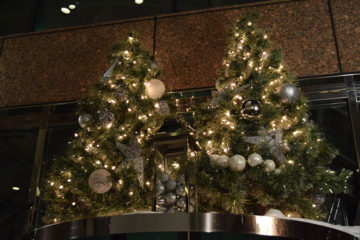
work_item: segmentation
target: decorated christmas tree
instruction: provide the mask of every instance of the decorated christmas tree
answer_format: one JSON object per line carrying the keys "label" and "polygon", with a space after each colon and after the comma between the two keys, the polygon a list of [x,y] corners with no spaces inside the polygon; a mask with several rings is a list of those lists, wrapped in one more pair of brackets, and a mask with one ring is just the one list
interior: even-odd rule
{"label": "decorated christmas tree", "polygon": [[196,114],[195,122],[202,151],[197,156],[197,178],[198,210],[203,211],[218,211],[234,213],[260,214],[271,208],[278,209],[288,216],[319,218],[323,215],[320,208],[327,196],[350,191],[347,182],[352,173],[346,170],[333,171],[328,167],[337,154],[337,150],[329,145],[316,125],[309,118],[307,101],[297,88],[295,78],[284,64],[280,51],[274,48],[265,32],[256,26],[254,14],[249,14],[237,21],[231,35],[221,71],[216,84],[217,95]]}
{"label": "decorated christmas tree", "polygon": [[158,79],[160,72],[156,63],[148,53],[141,48],[138,39],[130,34],[125,42],[113,45],[111,59],[112,65],[104,75],[94,86],[87,97],[80,102],[78,112],[81,129],[75,133],[74,139],[70,142],[65,156],[55,158],[45,182],[45,191],[42,198],[46,205],[46,210],[43,219],[45,223],[54,223],[89,217],[102,216],[134,211],[151,210],[153,202],[153,193],[154,170],[152,158],[153,152],[149,138],[162,126],[165,118],[170,114],[172,107],[169,96],[164,95],[165,85]]}

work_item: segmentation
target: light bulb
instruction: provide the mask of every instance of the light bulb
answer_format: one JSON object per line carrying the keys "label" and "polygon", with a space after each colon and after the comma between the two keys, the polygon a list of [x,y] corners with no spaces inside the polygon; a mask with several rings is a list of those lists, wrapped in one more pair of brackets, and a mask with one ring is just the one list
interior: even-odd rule
{"label": "light bulb", "polygon": [[143,3],[143,0],[135,0],[135,3],[139,5]]}
{"label": "light bulb", "polygon": [[71,11],[69,11],[71,10],[65,7],[62,7],[61,10],[62,13],[66,14],[70,14]]}

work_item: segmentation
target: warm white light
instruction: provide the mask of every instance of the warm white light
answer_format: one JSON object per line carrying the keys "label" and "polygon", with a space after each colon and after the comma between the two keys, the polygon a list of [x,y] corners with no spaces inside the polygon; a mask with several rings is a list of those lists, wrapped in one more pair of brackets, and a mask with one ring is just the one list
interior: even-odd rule
{"label": "warm white light", "polygon": [[148,180],[146,183],[147,186],[150,186],[150,182]]}
{"label": "warm white light", "polygon": [[63,185],[61,185],[60,184],[59,189],[63,189]]}
{"label": "warm white light", "polygon": [[61,10],[62,13],[66,14],[70,14],[71,11],[69,11],[71,10],[65,7],[62,7]]}
{"label": "warm white light", "polygon": [[51,182],[50,185],[53,186],[54,184],[54,182]]}
{"label": "warm white light", "polygon": [[138,4],[142,4],[143,2],[143,0],[135,0],[135,3]]}
{"label": "warm white light", "polygon": [[77,204],[74,202],[72,202],[72,206],[75,206]]}
{"label": "warm white light", "polygon": [[68,8],[72,10],[76,8],[76,5],[72,4],[70,4]]}
{"label": "warm white light", "polygon": [[179,169],[180,168],[180,164],[176,162],[175,161],[172,165],[175,169]]}
{"label": "warm white light", "polygon": [[14,187],[13,185],[12,190],[17,191],[21,190],[20,189],[19,187],[15,186]]}

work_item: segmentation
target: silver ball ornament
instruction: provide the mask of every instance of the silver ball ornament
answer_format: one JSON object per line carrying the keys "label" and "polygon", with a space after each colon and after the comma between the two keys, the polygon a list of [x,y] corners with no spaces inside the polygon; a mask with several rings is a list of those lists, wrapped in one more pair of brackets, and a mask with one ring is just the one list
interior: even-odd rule
{"label": "silver ball ornament", "polygon": [[275,175],[279,175],[281,173],[281,169],[278,168],[274,170],[274,173]]}
{"label": "silver ball ornament", "polygon": [[115,98],[117,100],[122,102],[126,100],[128,96],[127,93],[127,91],[123,88],[118,88],[114,90],[113,95]]}
{"label": "silver ball ornament", "polygon": [[176,195],[182,197],[186,196],[186,192],[184,186],[181,185],[177,187],[176,190]]}
{"label": "silver ball ornament", "polygon": [[176,189],[177,183],[175,180],[171,179],[165,183],[165,187],[167,191],[174,191]]}
{"label": "silver ball ornament", "polygon": [[275,170],[276,166],[275,162],[273,160],[269,159],[268,159],[264,161],[265,169],[266,172],[271,172]]}
{"label": "silver ball ornament", "polygon": [[252,154],[248,157],[248,163],[250,167],[254,167],[262,163],[263,161],[262,157],[260,157],[262,156],[256,153],[254,153]]}
{"label": "silver ball ornament", "polygon": [[108,126],[110,124],[114,124],[115,122],[115,117],[113,113],[106,111],[100,111],[99,114],[99,120],[104,126]]}
{"label": "silver ball ornament", "polygon": [[221,156],[217,154],[213,154],[209,156],[210,164],[214,166],[216,166],[218,164],[218,160],[220,157]]}
{"label": "silver ball ornament", "polygon": [[156,112],[161,116],[166,116],[170,114],[170,108],[168,104],[165,100],[161,100],[163,101],[159,101],[156,105],[155,103]]}
{"label": "silver ball ornament", "polygon": [[164,173],[161,174],[160,178],[161,182],[165,183],[166,182],[170,180],[170,178],[169,174],[164,172]]}
{"label": "silver ball ornament", "polygon": [[243,102],[242,106],[242,110],[241,112],[244,116],[249,117],[253,117],[258,116],[261,112],[261,106],[259,102],[255,100],[247,100]]}
{"label": "silver ball ornament", "polygon": [[182,198],[177,199],[176,204],[176,206],[180,208],[181,209],[185,209],[186,207],[186,202],[185,198],[182,197]]}
{"label": "silver ball ornament", "polygon": [[229,160],[229,166],[232,170],[240,172],[245,169],[246,165],[246,160],[243,156],[239,155],[233,155]]}
{"label": "silver ball ornament", "polygon": [[107,171],[104,169],[97,169],[90,174],[88,181],[88,183],[90,187],[95,193],[99,194],[103,194],[109,191],[112,186],[112,183],[110,178],[111,174]]}
{"label": "silver ball ornament", "polygon": [[156,187],[155,191],[156,189],[156,193],[158,196],[164,193],[165,191],[165,186],[161,183],[157,183],[155,189]]}
{"label": "silver ball ornament", "polygon": [[165,92],[165,87],[164,83],[160,80],[156,79],[153,79],[146,83],[146,88],[145,90],[148,97],[152,99],[158,99],[162,97]]}
{"label": "silver ball ornament", "polygon": [[173,205],[176,201],[176,195],[174,193],[170,192],[165,195],[165,200],[166,204],[171,205]]}
{"label": "silver ball ornament", "polygon": [[280,93],[281,98],[283,103],[292,103],[298,100],[299,96],[299,91],[296,86],[293,85],[289,83],[285,83],[281,88]]}
{"label": "silver ball ornament", "polygon": [[88,114],[82,114],[84,115],[80,115],[78,119],[78,122],[81,127],[84,128],[91,122],[91,116]]}
{"label": "silver ball ornament", "polygon": [[158,196],[156,199],[156,203],[159,205],[164,205],[165,203],[165,198],[162,196]]}
{"label": "silver ball ornament", "polygon": [[227,167],[228,165],[229,157],[226,155],[221,155],[218,159],[218,165],[220,165],[222,167]]}
{"label": "silver ball ornament", "polygon": [[180,184],[185,185],[186,180],[185,182],[185,176],[186,175],[182,174],[177,178],[177,182]]}

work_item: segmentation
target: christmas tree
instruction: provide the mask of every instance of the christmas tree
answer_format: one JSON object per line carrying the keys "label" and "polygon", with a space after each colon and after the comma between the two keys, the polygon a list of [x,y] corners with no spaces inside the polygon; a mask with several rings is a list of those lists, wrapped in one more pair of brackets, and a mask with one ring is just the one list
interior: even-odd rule
{"label": "christmas tree", "polygon": [[46,210],[43,219],[45,223],[54,223],[89,217],[102,216],[134,211],[151,210],[153,202],[152,192],[154,177],[153,156],[151,144],[149,137],[159,129],[173,108],[170,97],[165,94],[165,85],[158,79],[160,72],[158,66],[151,56],[141,48],[139,42],[136,37],[130,34],[125,42],[113,45],[111,57],[112,65],[100,80],[94,86],[87,97],[80,102],[78,112],[81,129],[75,133],[74,139],[70,142],[65,156],[55,158],[45,182],[45,192],[42,197],[46,205]]}
{"label": "christmas tree", "polygon": [[198,210],[203,211],[218,211],[235,213],[258,214],[272,208],[278,209],[288,216],[312,218],[320,218],[322,214],[320,206],[328,195],[349,192],[348,180],[352,173],[344,169],[337,172],[328,168],[338,151],[329,145],[320,131],[308,118],[309,109],[305,97],[301,94],[296,86],[295,78],[283,63],[281,52],[273,47],[266,33],[255,24],[255,15],[247,13],[245,17],[237,21],[231,34],[228,47],[216,86],[218,94],[196,114],[195,122],[197,129],[199,142],[202,148],[201,152],[197,155],[197,176]]}

